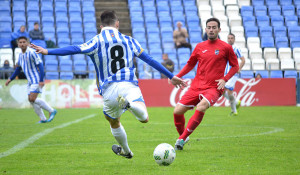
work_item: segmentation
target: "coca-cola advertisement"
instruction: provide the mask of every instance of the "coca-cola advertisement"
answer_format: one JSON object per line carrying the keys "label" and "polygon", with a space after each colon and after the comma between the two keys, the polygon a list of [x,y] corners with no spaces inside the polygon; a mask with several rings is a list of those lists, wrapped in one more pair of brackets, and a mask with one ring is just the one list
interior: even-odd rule
{"label": "coca-cola advertisement", "polygon": [[[291,78],[281,79],[272,78],[264,79],[238,79],[234,91],[234,95],[236,99],[241,101],[241,106],[296,106],[296,84],[295,79]],[[160,80],[140,80],[139,85],[141,89],[147,106],[157,106],[155,107],[164,106],[175,106],[178,101],[183,94],[187,91],[192,81],[190,78],[185,80],[189,86],[183,89],[176,88],[168,83],[167,79]],[[229,102],[222,95],[214,106],[230,106]]]}

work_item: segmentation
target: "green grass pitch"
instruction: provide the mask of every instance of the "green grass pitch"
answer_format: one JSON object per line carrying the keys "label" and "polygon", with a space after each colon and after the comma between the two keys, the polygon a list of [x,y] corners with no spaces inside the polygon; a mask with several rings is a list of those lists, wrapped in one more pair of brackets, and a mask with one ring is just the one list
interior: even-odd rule
{"label": "green grass pitch", "polygon": [[[65,175],[82,174],[101,174],[105,175],[112,174],[124,174],[128,175],[135,174],[216,174],[220,175],[245,174],[283,174],[300,174],[300,108],[294,107],[242,107],[238,117],[229,117],[230,108],[214,107],[207,111],[202,122],[192,135],[189,143],[185,146],[183,151],[177,151],[175,160],[171,166],[158,166],[153,159],[153,150],[159,143],[169,143],[173,146],[178,136],[173,123],[172,108],[148,108],[150,119],[149,123],[145,124],[138,122],[133,115],[127,112],[122,116],[121,121],[127,133],[130,148],[134,153],[134,158],[129,160],[114,154],[111,150],[111,146],[116,143],[110,131],[109,125],[103,116],[102,109],[59,109],[56,117],[51,123],[37,124],[38,118],[32,109],[0,109],[0,174],[61,174]],[[186,123],[194,112],[190,110],[186,115]]]}

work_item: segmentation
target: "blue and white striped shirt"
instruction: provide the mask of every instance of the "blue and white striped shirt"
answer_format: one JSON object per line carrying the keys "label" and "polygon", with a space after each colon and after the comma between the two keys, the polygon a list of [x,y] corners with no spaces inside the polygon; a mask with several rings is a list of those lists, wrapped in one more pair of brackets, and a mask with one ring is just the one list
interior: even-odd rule
{"label": "blue and white striped shirt", "polygon": [[28,47],[27,48],[25,53],[20,52],[17,64],[22,67],[22,69],[25,74],[29,84],[39,84],[40,78],[38,67],[39,64],[43,62],[42,61],[38,55],[36,54],[35,50],[32,49]]}
{"label": "blue and white striped shirt", "polygon": [[[237,57],[237,59],[241,59],[239,58],[243,57],[241,50],[238,46],[234,45],[232,45],[233,50],[234,52]],[[231,65],[230,67],[229,62],[227,62],[224,74],[225,75],[228,73],[231,68]]]}
{"label": "blue and white striped shirt", "polygon": [[137,78],[135,74],[135,67],[133,63],[133,58],[140,56],[143,50],[137,40],[129,36],[127,36],[119,32],[116,28],[112,27],[103,27],[101,33],[93,38],[87,42],[79,46],[81,50],[81,52],[89,56],[94,64],[96,73],[97,83],[98,88],[100,92],[102,88],[106,83],[123,81],[138,82]]}

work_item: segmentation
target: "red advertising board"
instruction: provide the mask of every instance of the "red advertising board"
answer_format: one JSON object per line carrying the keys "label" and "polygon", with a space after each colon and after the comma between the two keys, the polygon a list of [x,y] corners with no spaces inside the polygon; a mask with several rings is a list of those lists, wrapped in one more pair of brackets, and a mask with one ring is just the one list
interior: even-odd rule
{"label": "red advertising board", "polygon": [[[292,106],[296,105],[296,84],[295,79],[291,78],[281,79],[275,79],[271,78],[265,79],[256,79],[238,79],[234,90],[234,94],[237,99],[241,101],[241,106]],[[143,94],[145,101],[147,106],[158,106],[175,106],[179,99],[186,91],[188,87],[182,90],[174,87],[173,85],[168,84],[167,79],[162,79],[158,80],[139,80],[139,85]],[[229,106],[229,102],[225,100],[222,96],[214,106]],[[186,79],[187,83],[190,84],[192,80]]]}

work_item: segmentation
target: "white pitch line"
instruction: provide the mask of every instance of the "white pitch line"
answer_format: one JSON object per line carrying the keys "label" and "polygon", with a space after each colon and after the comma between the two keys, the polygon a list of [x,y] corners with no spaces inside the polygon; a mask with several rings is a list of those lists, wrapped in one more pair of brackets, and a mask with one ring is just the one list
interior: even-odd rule
{"label": "white pitch line", "polygon": [[96,116],[96,114],[92,114],[82,118],[66,123],[63,124],[55,127],[46,129],[43,131],[34,135],[20,143],[16,145],[10,149],[4,152],[0,153],[0,159],[4,157],[8,156],[17,152],[23,149],[29,145],[29,144],[33,143],[37,140],[41,138],[41,137],[46,135],[52,132],[57,129],[63,128],[75,123],[78,123],[82,121]]}

